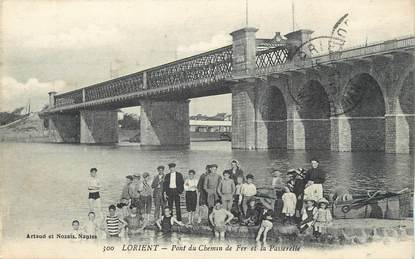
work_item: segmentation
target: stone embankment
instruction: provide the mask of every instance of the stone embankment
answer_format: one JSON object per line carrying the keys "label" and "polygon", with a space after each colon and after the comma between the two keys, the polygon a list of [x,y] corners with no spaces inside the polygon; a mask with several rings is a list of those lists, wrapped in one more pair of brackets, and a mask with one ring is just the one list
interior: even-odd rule
{"label": "stone embankment", "polygon": [[[296,226],[292,225],[284,225],[280,223],[274,223],[274,227],[268,234],[268,243],[275,242],[293,241],[301,243],[310,243],[314,242],[330,244],[338,244],[342,245],[349,244],[360,244],[375,241],[395,239],[400,240],[408,239],[413,237],[413,219],[398,220],[378,219],[368,219],[340,219],[334,220],[332,225],[327,229],[327,233],[323,235],[317,240],[310,234],[300,234]],[[236,225],[229,225],[226,231],[228,238],[245,238],[254,240],[258,230],[258,226],[251,227]],[[181,233],[199,235],[213,235],[213,229],[206,224],[197,224],[190,226],[174,226],[172,231]],[[150,225],[147,229],[157,230],[156,225]]]}

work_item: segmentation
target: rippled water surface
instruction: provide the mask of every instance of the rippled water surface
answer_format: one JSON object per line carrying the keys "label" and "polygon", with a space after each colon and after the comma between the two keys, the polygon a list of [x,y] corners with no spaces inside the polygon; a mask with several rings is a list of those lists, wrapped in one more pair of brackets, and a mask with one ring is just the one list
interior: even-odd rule
{"label": "rippled water surface", "polygon": [[70,230],[72,219],[87,220],[88,205],[87,198],[87,184],[90,167],[96,167],[103,186],[101,193],[104,208],[119,198],[125,175],[147,171],[154,175],[158,165],[176,161],[179,171],[185,172],[189,169],[195,169],[198,177],[206,164],[217,163],[220,171],[226,168],[233,157],[239,160],[245,172],[254,173],[256,186],[265,186],[270,184],[270,169],[277,168],[284,170],[293,167],[309,167],[308,160],[312,158],[319,159],[322,167],[328,174],[325,191],[337,185],[342,185],[354,192],[364,192],[368,189],[377,189],[398,190],[408,187],[413,190],[414,182],[414,159],[409,155],[401,154],[397,155],[372,152],[352,153],[324,152],[303,152],[299,151],[284,153],[260,151],[232,151],[228,142],[198,142],[192,144],[190,150],[142,151],[139,146],[95,146],[60,144],[0,143],[0,162],[2,199],[4,203],[3,224],[4,238],[24,238],[27,233],[56,233]]}

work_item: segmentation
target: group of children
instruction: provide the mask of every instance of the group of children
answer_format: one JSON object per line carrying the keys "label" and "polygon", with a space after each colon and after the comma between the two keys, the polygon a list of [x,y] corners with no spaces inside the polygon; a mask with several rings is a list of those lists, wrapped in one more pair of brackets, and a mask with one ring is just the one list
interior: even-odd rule
{"label": "group of children", "polygon": [[[312,229],[316,238],[320,235],[331,221],[330,210],[326,208],[329,202],[314,191],[308,193],[307,189],[313,185],[312,181],[308,182],[304,181],[305,170],[292,170],[287,173],[289,180],[284,182],[280,171],[274,171],[272,181],[272,191],[275,191],[275,201],[274,206],[270,207],[257,202],[257,188],[253,182],[254,177],[251,173],[245,176],[239,165],[238,161],[232,160],[230,169],[224,171],[221,177],[217,172],[218,166],[214,164],[206,166],[206,171],[196,180],[194,170],[189,170],[184,183],[184,194],[189,226],[193,224],[196,216],[198,216],[197,222],[200,223],[204,215],[208,214],[208,222],[213,228],[216,237],[221,239],[225,238],[226,224],[232,223],[250,226],[259,226],[257,241],[262,238],[265,243],[267,234],[274,226],[274,222],[282,219],[284,224],[297,224],[302,233]],[[117,205],[109,205],[107,217],[103,217],[101,225],[95,224],[95,212],[101,213],[100,189],[101,185],[96,175],[98,170],[94,168],[90,169],[89,192],[89,202],[90,208],[89,221],[82,230],[87,234],[96,234],[100,228],[105,231],[108,239],[133,238],[142,233],[144,229],[151,221],[152,204],[154,203],[154,223],[164,233],[170,233],[174,224],[185,226],[182,221],[173,216],[172,208],[168,206],[163,188],[164,174],[164,165],[157,168],[158,173],[150,184],[149,173],[137,174],[126,177],[127,181],[122,190],[121,197]]]}
{"label": "group of children", "polygon": [[307,171],[301,168],[287,171],[288,181],[284,184],[281,172],[277,170],[273,171],[272,187],[275,192],[276,199],[275,200],[274,207],[275,211],[274,218],[282,219],[284,223],[299,225],[300,233],[311,232],[311,230],[315,237],[319,237],[332,222],[332,216],[329,208],[328,207],[329,201],[323,197],[322,190],[319,191],[312,180],[308,180]]}

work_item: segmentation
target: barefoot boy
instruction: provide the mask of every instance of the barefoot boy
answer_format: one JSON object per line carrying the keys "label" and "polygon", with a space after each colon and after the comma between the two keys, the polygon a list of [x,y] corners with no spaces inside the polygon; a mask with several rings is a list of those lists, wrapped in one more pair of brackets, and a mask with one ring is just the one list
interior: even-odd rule
{"label": "barefoot boy", "polygon": [[221,239],[222,241],[225,237],[225,225],[229,223],[233,218],[233,214],[223,208],[222,209],[222,204],[220,200],[215,201],[215,206],[212,212],[209,216],[209,219],[213,227],[214,227],[215,237]]}

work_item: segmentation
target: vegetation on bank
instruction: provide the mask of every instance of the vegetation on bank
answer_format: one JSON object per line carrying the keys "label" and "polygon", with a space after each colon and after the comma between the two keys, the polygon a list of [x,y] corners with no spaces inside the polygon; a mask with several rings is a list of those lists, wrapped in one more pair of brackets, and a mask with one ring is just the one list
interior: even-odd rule
{"label": "vegetation on bank", "polygon": [[22,114],[22,112],[24,109],[24,107],[19,107],[10,112],[4,111],[5,112],[0,112],[0,126],[5,125],[20,119],[26,116],[28,114]]}
{"label": "vegetation on bank", "polygon": [[118,120],[118,124],[119,124],[121,129],[130,130],[136,130],[140,129],[140,121],[138,117],[134,114],[130,114],[126,113],[123,116],[123,118]]}

